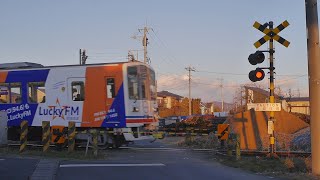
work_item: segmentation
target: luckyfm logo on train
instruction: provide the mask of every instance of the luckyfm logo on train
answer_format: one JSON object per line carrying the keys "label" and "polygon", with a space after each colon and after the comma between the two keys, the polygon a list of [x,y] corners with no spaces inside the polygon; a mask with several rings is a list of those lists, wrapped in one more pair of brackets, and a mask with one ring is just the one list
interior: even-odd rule
{"label": "luckyfm logo on train", "polygon": [[78,116],[79,114],[79,107],[69,106],[61,106],[61,105],[58,98],[57,97],[56,103],[57,104],[48,106],[48,108],[39,107],[39,115],[48,115],[52,116],[52,120],[55,120],[56,118],[60,118],[64,120],[66,116]]}

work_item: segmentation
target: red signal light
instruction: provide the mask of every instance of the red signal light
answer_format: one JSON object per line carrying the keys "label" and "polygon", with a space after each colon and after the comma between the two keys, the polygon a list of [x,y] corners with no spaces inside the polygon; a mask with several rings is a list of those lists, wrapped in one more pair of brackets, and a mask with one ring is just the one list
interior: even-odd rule
{"label": "red signal light", "polygon": [[260,71],[257,71],[256,74],[256,78],[260,79],[263,75],[264,74]]}
{"label": "red signal light", "polygon": [[249,79],[253,82],[260,81],[264,79],[265,75],[264,71],[260,68],[256,68],[256,70],[251,71],[249,74]]}

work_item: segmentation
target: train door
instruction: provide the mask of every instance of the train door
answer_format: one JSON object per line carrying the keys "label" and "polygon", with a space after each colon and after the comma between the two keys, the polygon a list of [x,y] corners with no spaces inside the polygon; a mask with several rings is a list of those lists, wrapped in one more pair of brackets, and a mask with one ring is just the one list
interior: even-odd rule
{"label": "train door", "polygon": [[105,91],[106,93],[105,106],[107,114],[106,119],[107,126],[112,127],[117,127],[120,122],[120,120],[118,116],[118,112],[120,107],[117,100],[116,101],[117,93],[119,93],[115,90],[119,89],[119,82],[116,81],[116,76],[106,76],[105,79]]}

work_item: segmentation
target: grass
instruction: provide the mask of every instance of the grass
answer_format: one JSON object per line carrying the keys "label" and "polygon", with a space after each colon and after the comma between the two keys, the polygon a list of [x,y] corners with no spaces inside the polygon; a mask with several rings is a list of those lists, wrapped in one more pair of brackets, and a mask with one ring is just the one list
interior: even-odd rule
{"label": "grass", "polygon": [[[242,156],[240,160],[236,161],[235,156],[225,156],[217,154],[213,154],[212,160],[217,161],[224,165],[236,168],[238,168],[258,174],[261,174],[267,176],[279,177],[285,179],[306,180],[320,179],[320,177],[315,177],[311,175],[311,157],[306,158],[304,157],[288,157],[276,159],[271,159],[266,157],[258,156]],[[181,146],[192,148],[201,148],[220,149],[220,143],[218,139],[213,136],[209,136],[205,137],[196,137],[193,141],[187,138],[182,142],[178,143]],[[234,147],[232,145],[232,150]]]}
{"label": "grass", "polygon": [[234,156],[229,156],[215,155],[212,158],[224,165],[236,168],[240,168],[254,173],[263,175],[268,176],[279,177],[285,179],[306,180],[304,179],[310,180],[319,179],[320,177],[316,177],[311,175],[310,170],[310,164],[309,158],[297,157],[286,158],[272,159],[266,157],[252,156],[242,156],[240,160],[236,161]]}

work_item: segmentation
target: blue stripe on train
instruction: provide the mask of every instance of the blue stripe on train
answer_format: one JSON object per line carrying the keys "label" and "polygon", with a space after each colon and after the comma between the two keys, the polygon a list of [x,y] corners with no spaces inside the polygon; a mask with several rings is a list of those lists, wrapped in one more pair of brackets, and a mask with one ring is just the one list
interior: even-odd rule
{"label": "blue stripe on train", "polygon": [[22,101],[21,103],[11,104],[0,104],[0,110],[4,110],[7,111],[8,115],[8,126],[20,126],[21,121],[23,120],[27,120],[29,126],[32,125],[33,119],[37,109],[38,104],[29,104],[27,99],[28,97],[28,82],[45,82],[47,78],[49,71],[49,69],[45,69],[43,70],[30,70],[12,71],[8,72],[8,74],[5,82],[7,83],[11,83],[20,82],[21,84],[22,97]]}
{"label": "blue stripe on train", "polygon": [[117,95],[114,100],[112,104],[107,113],[107,115],[102,124],[102,127],[115,128],[121,128],[126,127],[125,114],[124,95],[123,84],[122,84],[118,91]]}

